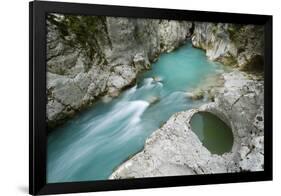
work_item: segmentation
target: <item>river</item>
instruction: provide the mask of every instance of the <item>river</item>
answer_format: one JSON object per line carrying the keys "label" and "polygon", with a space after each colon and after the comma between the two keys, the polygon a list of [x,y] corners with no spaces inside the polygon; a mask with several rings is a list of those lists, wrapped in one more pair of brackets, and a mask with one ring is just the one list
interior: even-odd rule
{"label": "river", "polygon": [[181,111],[197,107],[204,103],[204,100],[193,100],[187,98],[186,93],[197,87],[204,79],[223,71],[223,65],[208,60],[204,51],[192,47],[191,43],[189,42],[178,49],[170,53],[161,54],[157,62],[152,65],[152,69],[138,76],[137,80],[137,84],[133,87],[123,92],[116,98],[106,103],[101,101],[77,115],[62,126],[51,132],[48,137],[47,148],[47,183],[101,180],[105,180],[109,177],[116,167],[143,148],[146,139],[175,113]]}

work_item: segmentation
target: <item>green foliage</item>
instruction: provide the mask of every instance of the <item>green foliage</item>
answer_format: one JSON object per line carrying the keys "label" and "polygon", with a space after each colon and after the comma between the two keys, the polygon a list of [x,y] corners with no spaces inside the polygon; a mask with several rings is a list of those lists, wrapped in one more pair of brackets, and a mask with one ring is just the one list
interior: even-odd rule
{"label": "green foliage", "polygon": [[237,40],[237,36],[238,37],[241,30],[243,26],[244,25],[236,24],[230,24],[229,28],[227,29],[229,34],[230,39],[233,40]]}
{"label": "green foliage", "polygon": [[215,24],[212,28],[212,33],[215,34],[217,33],[217,29],[218,30],[216,25]]}
{"label": "green foliage", "polygon": [[61,38],[69,45],[73,47],[77,48],[84,52],[86,57],[87,57],[92,61],[96,55],[98,57],[103,58],[103,55],[99,46],[98,37],[102,35],[106,32],[105,17],[101,16],[85,16],[63,15],[50,14],[47,16],[47,20],[50,24],[55,26],[59,33]]}

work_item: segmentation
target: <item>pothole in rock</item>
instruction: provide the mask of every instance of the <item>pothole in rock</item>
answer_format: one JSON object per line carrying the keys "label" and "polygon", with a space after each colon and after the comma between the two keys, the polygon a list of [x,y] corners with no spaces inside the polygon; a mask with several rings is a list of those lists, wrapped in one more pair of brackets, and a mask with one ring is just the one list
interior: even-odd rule
{"label": "pothole in rock", "polygon": [[220,118],[213,114],[209,112],[196,112],[192,117],[190,121],[192,131],[195,133],[203,144],[211,153],[220,155],[227,152],[230,152],[232,148],[234,139],[233,133],[230,127],[223,121]]}

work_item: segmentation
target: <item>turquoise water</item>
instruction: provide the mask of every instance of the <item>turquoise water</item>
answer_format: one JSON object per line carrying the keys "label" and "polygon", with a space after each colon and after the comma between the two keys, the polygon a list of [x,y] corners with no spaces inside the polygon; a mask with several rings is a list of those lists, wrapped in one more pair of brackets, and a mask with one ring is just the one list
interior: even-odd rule
{"label": "turquoise water", "polygon": [[212,153],[221,155],[222,154],[231,151],[233,144],[233,135],[232,131],[228,125],[227,125],[220,119],[216,116],[208,112],[199,112],[195,114],[194,114],[191,119],[191,126],[192,130],[196,133],[198,137],[205,147]]}
{"label": "turquoise water", "polygon": [[184,93],[194,88],[205,78],[213,75],[222,70],[222,65],[207,60],[205,53],[201,50],[193,48],[189,42],[177,50],[167,54],[162,54],[157,62],[152,65],[152,69],[139,76],[135,86],[125,91],[118,97],[107,103],[100,101],[92,107],[70,120],[62,126],[51,132],[48,137],[47,154],[47,183],[60,182],[102,180],[107,179],[114,170],[117,167],[128,158],[142,149],[146,139],[168,119],[174,113],[199,106],[204,101],[196,101],[188,99]]}

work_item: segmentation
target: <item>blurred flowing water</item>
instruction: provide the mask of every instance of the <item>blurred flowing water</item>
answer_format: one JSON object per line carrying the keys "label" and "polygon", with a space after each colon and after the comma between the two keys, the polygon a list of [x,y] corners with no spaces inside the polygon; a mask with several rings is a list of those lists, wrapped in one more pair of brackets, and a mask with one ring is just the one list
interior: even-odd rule
{"label": "blurred flowing water", "polygon": [[223,71],[222,65],[209,61],[206,57],[204,51],[192,47],[191,43],[189,42],[173,52],[161,55],[158,61],[152,65],[152,69],[139,76],[136,85],[120,94],[121,95],[106,104],[100,101],[93,106],[67,122],[62,126],[51,132],[48,137],[47,148],[47,183],[82,181],[103,180],[107,179],[116,168],[131,156],[140,151],[143,147],[146,139],[175,113],[181,111],[196,107],[202,104],[203,100],[195,101],[187,98],[185,93],[196,87],[204,78],[209,77]]}

